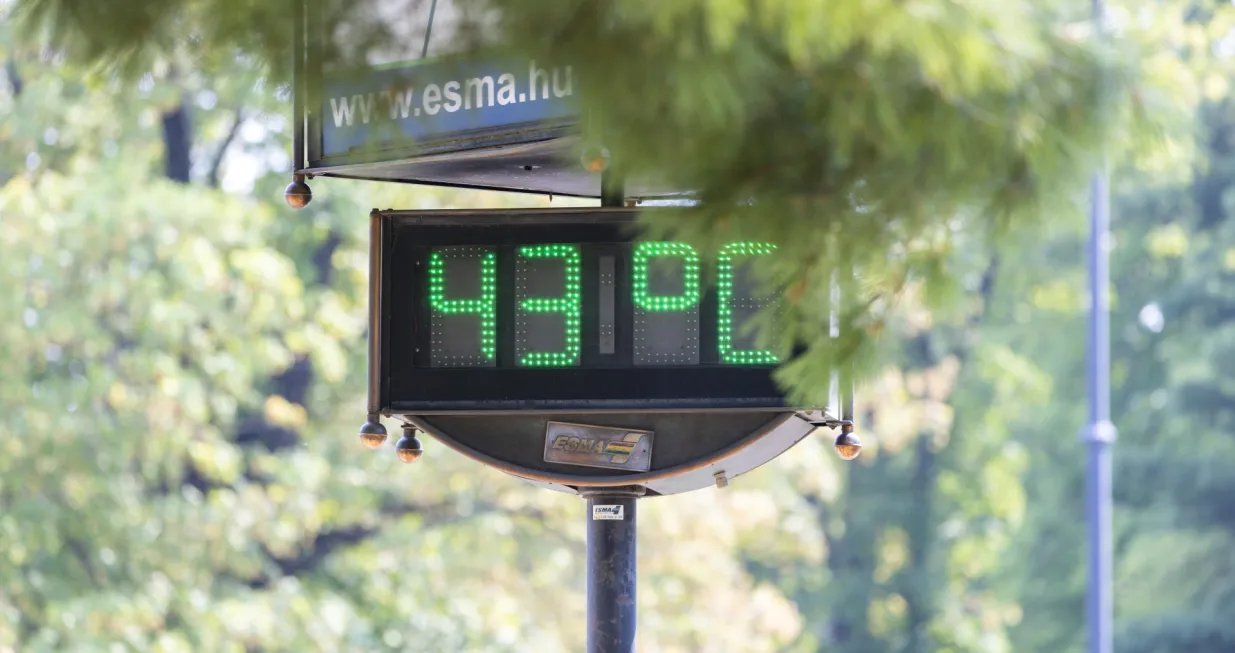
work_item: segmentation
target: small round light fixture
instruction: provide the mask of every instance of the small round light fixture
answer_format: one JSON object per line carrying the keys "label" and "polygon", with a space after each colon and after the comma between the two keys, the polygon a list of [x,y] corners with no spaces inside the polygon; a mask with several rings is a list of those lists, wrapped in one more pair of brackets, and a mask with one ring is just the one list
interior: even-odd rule
{"label": "small round light fixture", "polygon": [[423,454],[423,448],[421,442],[416,434],[416,428],[405,425],[403,430],[404,434],[396,444],[396,452],[399,459],[405,463],[412,463],[417,461]]}
{"label": "small round light fixture", "polygon": [[580,162],[583,168],[590,173],[595,174],[599,174],[603,172],[608,168],[610,161],[610,152],[604,147],[596,145],[590,145],[585,147],[580,157]]}
{"label": "small round light fixture", "polygon": [[377,415],[369,415],[368,421],[360,428],[359,434],[362,442],[367,448],[376,449],[382,445],[387,439],[387,432]]}
{"label": "small round light fixture", "polygon": [[851,461],[857,458],[861,451],[862,445],[860,440],[853,431],[853,427],[850,423],[842,426],[842,431],[837,437],[834,444],[834,448],[839,457],[847,461]]}
{"label": "small round light fixture", "polygon": [[312,192],[310,188],[304,180],[304,175],[297,174],[293,176],[293,181],[285,189],[284,195],[286,203],[293,209],[301,209],[308,205],[312,199]]}

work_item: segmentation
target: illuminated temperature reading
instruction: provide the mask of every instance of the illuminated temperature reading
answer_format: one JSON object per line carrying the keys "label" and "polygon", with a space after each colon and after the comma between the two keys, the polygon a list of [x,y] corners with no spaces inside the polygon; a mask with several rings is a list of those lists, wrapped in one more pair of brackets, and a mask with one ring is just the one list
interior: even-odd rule
{"label": "illuminated temperature reading", "polygon": [[493,248],[473,247],[446,247],[432,251],[428,263],[428,297],[432,309],[431,322],[432,342],[430,364],[436,367],[479,367],[496,365],[497,256]]}
{"label": "illuminated temperature reading", "polygon": [[[626,259],[609,243],[591,255],[587,244],[552,243],[512,246],[449,246],[430,249],[427,258],[427,289],[431,339],[428,359],[430,367],[494,367],[499,359],[499,312],[503,323],[501,365],[544,368],[576,367],[584,364],[585,348],[591,352],[588,365],[691,366],[706,362],[737,366],[768,366],[782,361],[773,350],[759,347],[744,325],[777,300],[761,291],[749,273],[750,259],[774,253],[774,244],[736,241],[719,250],[715,295],[704,302],[700,256],[690,244],[679,242],[642,242],[634,245]],[[701,323],[716,340],[705,340],[710,352],[704,361],[701,341]],[[499,285],[499,270],[513,272],[513,279]],[[617,308],[628,306],[625,321]],[[627,292],[628,304],[617,296]]]}
{"label": "illuminated temperature reading", "polygon": [[579,246],[567,244],[547,244],[520,247],[517,260],[515,298],[516,310],[516,355],[519,365],[537,367],[560,367],[578,365],[580,356],[581,288],[581,259]]}

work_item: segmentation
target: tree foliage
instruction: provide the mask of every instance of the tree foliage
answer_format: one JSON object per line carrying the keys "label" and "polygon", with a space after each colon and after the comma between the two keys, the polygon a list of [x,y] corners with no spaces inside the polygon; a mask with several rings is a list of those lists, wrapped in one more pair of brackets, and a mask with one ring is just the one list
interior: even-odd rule
{"label": "tree foliage", "polygon": [[[579,84],[586,142],[603,143],[612,153],[614,171],[693,191],[702,202],[688,216],[656,225],[655,232],[703,244],[753,238],[777,243],[781,256],[762,262],[764,277],[788,298],[789,314],[763,337],[788,349],[795,343],[805,351],[782,370],[782,380],[801,402],[819,402],[832,368],[846,361],[869,360],[893,303],[911,279],[924,279],[932,300],[955,288],[946,261],[959,231],[986,236],[1066,209],[1106,143],[1125,140],[1131,121],[1157,105],[1156,89],[1141,80],[1123,47],[1105,46],[1057,4],[1014,1],[829,2],[824,0],[635,2],[455,0],[444,4],[453,20],[443,48],[455,50],[483,45],[573,66]],[[70,55],[139,72],[161,69],[172,75],[185,64],[226,69],[237,56],[255,56],[279,80],[288,68],[291,4],[230,0],[127,0],[119,10],[80,0],[19,0],[12,11],[28,26]],[[422,0],[311,3],[309,10],[327,29],[326,66],[368,61],[377,53],[406,52],[426,38],[428,7]],[[843,294],[842,339],[827,338],[827,297],[834,278],[858,278]]]}

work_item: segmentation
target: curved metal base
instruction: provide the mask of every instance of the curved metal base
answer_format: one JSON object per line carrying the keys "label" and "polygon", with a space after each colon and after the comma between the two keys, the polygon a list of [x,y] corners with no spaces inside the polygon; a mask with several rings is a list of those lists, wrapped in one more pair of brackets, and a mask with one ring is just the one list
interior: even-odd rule
{"label": "curved metal base", "polygon": [[[765,414],[770,419],[749,433],[709,454],[646,472],[624,473],[607,470],[597,470],[573,472],[513,464],[480,451],[450,435],[440,419],[421,416],[404,416],[410,423],[452,449],[481,463],[547,488],[578,494],[586,489],[637,485],[645,487],[649,494],[665,495],[682,493],[714,485],[726,485],[729,480],[754,469],[776,457],[809,435],[816,427],[809,421],[793,412]],[[635,422],[643,427],[646,414],[607,419],[605,425],[635,427]],[[660,439],[702,437],[699,433],[670,433],[662,430],[656,435]],[[545,415],[538,418],[548,420],[562,417]]]}

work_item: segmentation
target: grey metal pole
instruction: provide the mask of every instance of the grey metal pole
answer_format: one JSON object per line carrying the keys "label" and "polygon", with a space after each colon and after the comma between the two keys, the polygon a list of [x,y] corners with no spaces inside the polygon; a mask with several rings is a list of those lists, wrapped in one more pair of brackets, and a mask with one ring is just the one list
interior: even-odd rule
{"label": "grey metal pole", "polygon": [[305,124],[304,107],[306,90],[303,88],[307,83],[304,67],[305,49],[305,0],[292,0],[293,34],[292,98],[293,130],[293,154],[292,173],[299,173],[305,166],[304,148],[305,136]]}
{"label": "grey metal pole", "polygon": [[624,187],[623,180],[610,170],[605,170],[601,176],[601,207],[623,207],[625,202]]}
{"label": "grey metal pole", "polygon": [[[1106,165],[1104,160],[1102,166],[1093,176],[1090,189],[1090,214],[1091,230],[1089,246],[1090,295],[1088,399],[1090,420],[1084,433],[1088,454],[1086,500],[1088,537],[1088,580],[1087,603],[1088,647],[1089,653],[1113,653],[1112,524],[1112,491],[1111,446],[1116,438],[1116,430],[1110,419],[1109,249],[1111,244],[1109,194]],[[1097,29],[1104,30],[1104,8],[1102,0],[1093,0],[1094,19]]]}
{"label": "grey metal pole", "polygon": [[637,605],[636,500],[645,493],[643,487],[597,489],[595,493],[584,492],[587,503],[587,653],[634,653]]}
{"label": "grey metal pole", "polygon": [[[646,492],[642,485],[581,491],[582,496],[587,500],[587,535],[586,546],[587,568],[587,653],[634,653],[637,613],[636,500]],[[601,205],[605,207],[621,207],[624,203],[624,183],[609,169],[601,175]]]}

